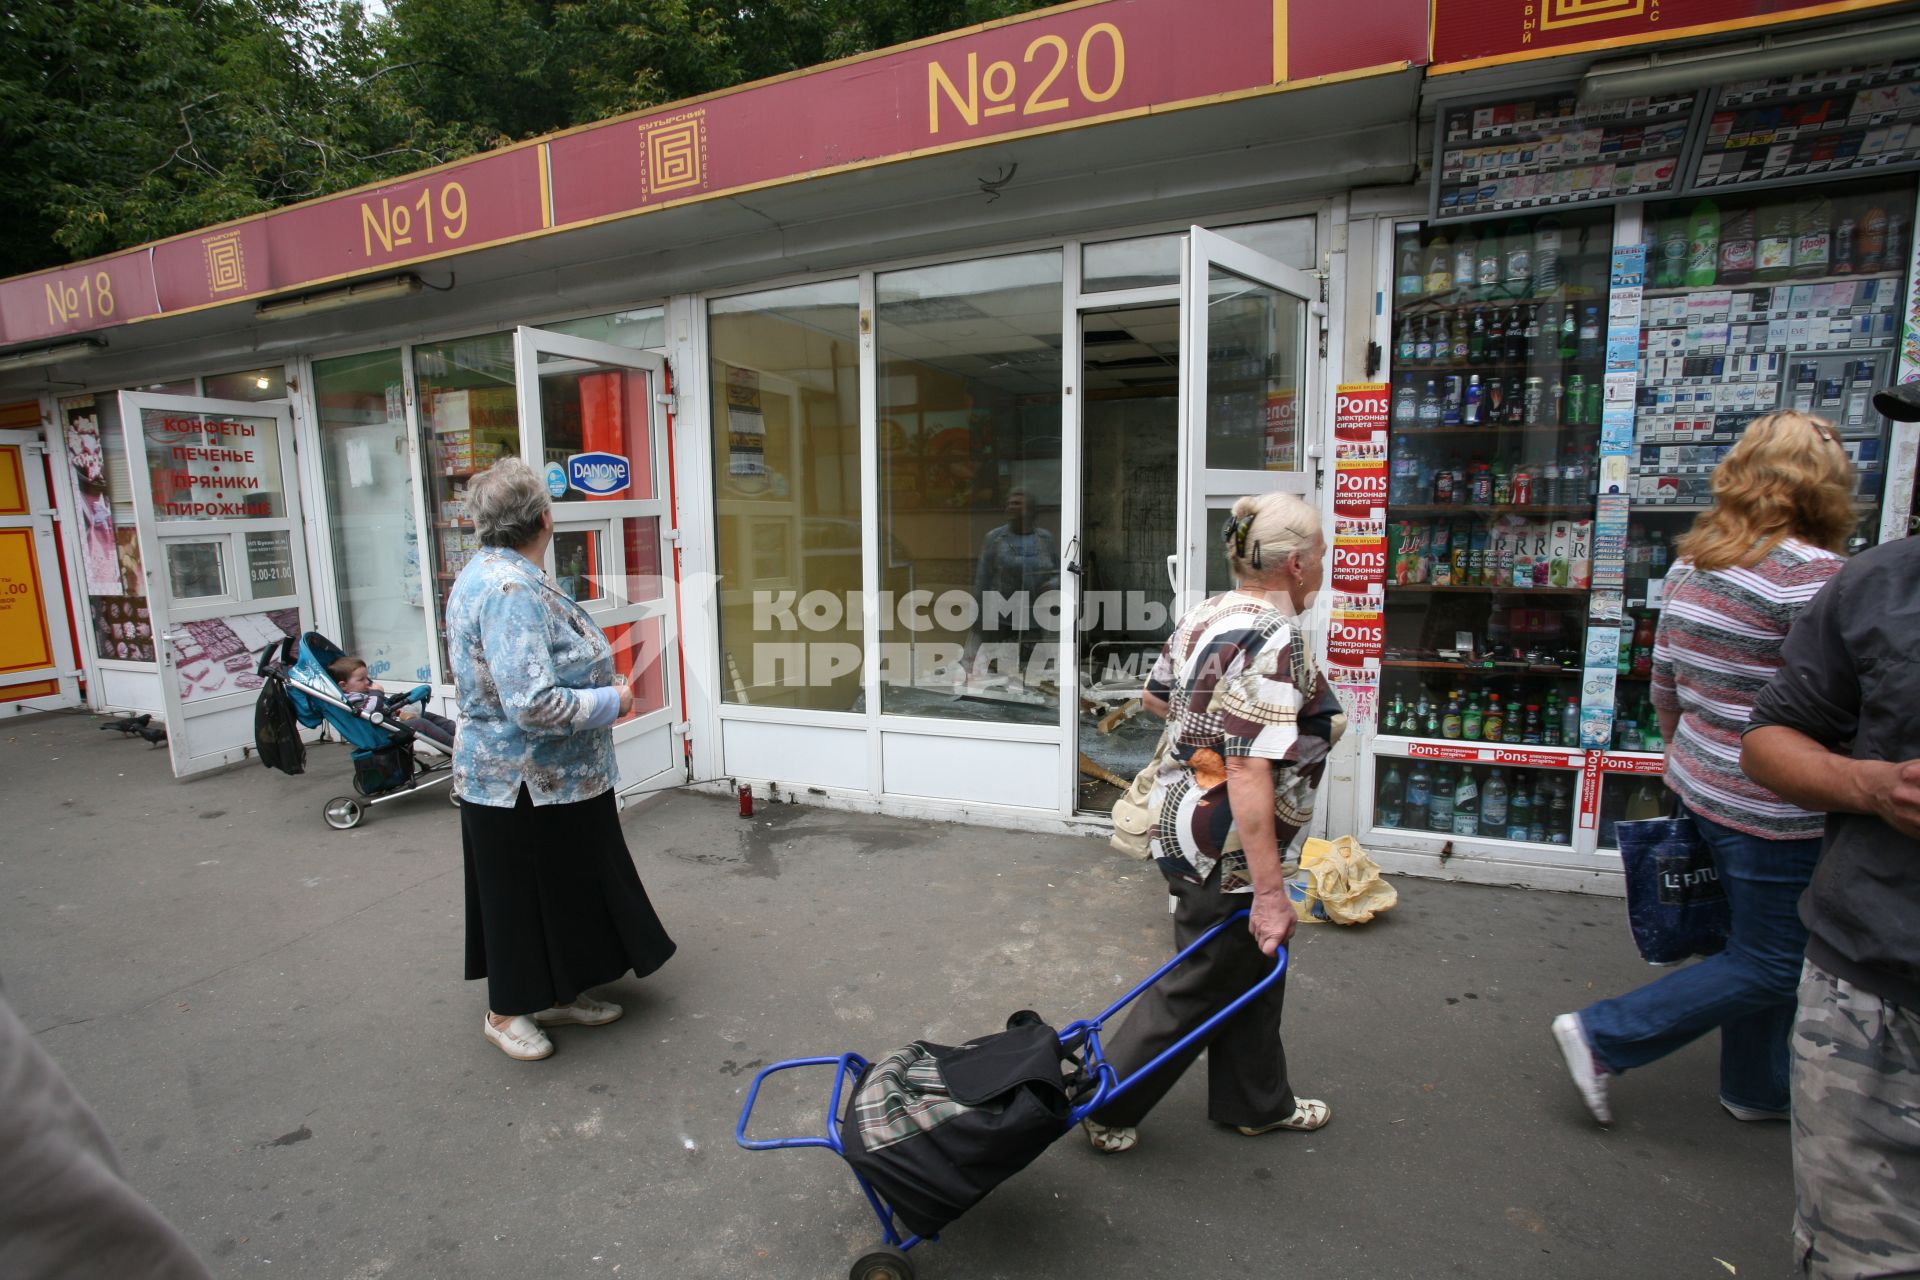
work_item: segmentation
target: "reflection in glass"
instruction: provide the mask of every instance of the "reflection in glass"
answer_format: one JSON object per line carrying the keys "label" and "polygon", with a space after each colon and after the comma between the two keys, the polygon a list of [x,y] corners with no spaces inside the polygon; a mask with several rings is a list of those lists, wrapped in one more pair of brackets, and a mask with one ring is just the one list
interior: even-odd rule
{"label": "reflection in glass", "polygon": [[555,323],[541,324],[542,329],[636,350],[663,350],[666,345],[664,309],[660,307],[646,307]]}
{"label": "reflection in glass", "polygon": [[709,308],[712,392],[722,697],[727,702],[840,711],[859,709],[862,689],[862,633],[857,598],[862,578],[857,281],[847,279],[715,300]]}
{"label": "reflection in glass", "polygon": [[628,719],[637,718],[662,709],[667,705],[666,680],[666,655],[663,640],[664,633],[662,618],[654,616],[607,627],[607,633],[617,673],[626,680],[633,693],[633,709]]}
{"label": "reflection in glass", "polygon": [[285,398],[284,368],[280,366],[269,366],[256,369],[205,377],[203,381],[203,393],[207,398],[242,401],[265,401]]}
{"label": "reflection in glass", "polygon": [[1057,721],[1061,471],[1062,267],[1060,252],[1050,251],[887,273],[876,279],[882,547],[893,597],[881,616],[882,710],[892,714],[1028,723]]}
{"label": "reflection in glass", "polygon": [[422,595],[421,553],[414,511],[414,485],[409,463],[401,355],[397,349],[314,362],[314,388],[327,502],[331,513],[333,577],[342,629],[336,643],[367,661],[371,677],[422,683],[432,679]]}
{"label": "reflection in glass", "polygon": [[1301,217],[1214,229],[1218,235],[1286,265],[1304,271],[1316,270],[1315,249],[1315,218]]}
{"label": "reflection in glass", "polygon": [[156,521],[272,518],[285,515],[277,424],[273,418],[229,417],[204,412],[146,408],[140,414]]}
{"label": "reflection in glass", "polygon": [[649,426],[653,379],[646,371],[606,366],[542,352],[539,373],[544,460],[548,467],[558,467],[569,485],[556,501],[645,500],[655,496]]}
{"label": "reflection in glass", "polygon": [[1300,471],[1303,445],[1300,430],[1305,302],[1216,266],[1209,272],[1206,431],[1206,466],[1215,469]]}
{"label": "reflection in glass", "polygon": [[196,542],[170,542],[165,544],[172,598],[176,601],[221,597],[227,594],[223,562],[224,539]]}
{"label": "reflection in glass", "polygon": [[1158,235],[1087,245],[1083,248],[1081,289],[1084,293],[1177,284],[1181,274],[1181,259],[1188,239],[1184,232]]}
{"label": "reflection in glass", "polygon": [[417,347],[413,350],[427,490],[427,518],[430,525],[426,565],[435,616],[440,619],[439,638],[443,670],[447,670],[444,619],[446,594],[458,573],[480,548],[465,500],[469,482],[501,458],[521,454],[513,346],[510,334],[500,333]]}
{"label": "reflection in glass", "polygon": [[603,598],[602,577],[605,561],[597,529],[557,529],[553,536],[552,548],[556,580],[564,593],[577,602],[597,601]]}
{"label": "reflection in glass", "polygon": [[626,568],[625,603],[638,603],[659,600],[664,595],[659,534],[660,521],[658,517],[627,517],[620,522]]}

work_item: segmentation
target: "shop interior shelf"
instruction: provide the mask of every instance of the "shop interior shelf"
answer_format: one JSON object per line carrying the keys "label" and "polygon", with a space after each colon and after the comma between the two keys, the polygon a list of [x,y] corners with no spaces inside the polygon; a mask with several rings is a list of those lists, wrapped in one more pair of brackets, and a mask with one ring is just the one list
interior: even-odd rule
{"label": "shop interior shelf", "polygon": [[1527,675],[1576,677],[1583,674],[1582,669],[1512,660],[1482,660],[1470,661],[1427,659],[1402,659],[1386,658],[1381,661],[1385,669],[1445,671],[1468,676],[1499,678]]}
{"label": "shop interior shelf", "polygon": [[1600,430],[1600,424],[1484,424],[1428,426],[1397,424],[1391,427],[1394,433],[1412,438],[1427,436],[1553,435],[1558,435],[1567,432],[1587,432]]}
{"label": "shop interior shelf", "polygon": [[1478,515],[1591,516],[1596,508],[1592,502],[1583,504],[1565,505],[1535,504],[1519,505],[1451,504],[1412,504],[1390,505],[1388,509],[1389,518],[1418,515]]}
{"label": "shop interior shelf", "polygon": [[1800,277],[1796,276],[1768,279],[1751,279],[1737,284],[1731,283],[1697,286],[1670,286],[1648,287],[1643,290],[1643,296],[1648,298],[1676,296],[1723,291],[1747,291],[1766,288],[1778,289],[1801,285],[1814,286],[1874,279],[1900,278],[1904,273],[1898,270],[1847,273],[1846,274]]}
{"label": "shop interior shelf", "polygon": [[1607,299],[1604,292],[1574,287],[1546,296],[1508,294],[1497,286],[1493,291],[1483,295],[1460,296],[1458,289],[1441,296],[1399,297],[1395,302],[1396,314],[1403,315],[1418,312],[1430,312],[1477,308],[1493,305],[1510,306],[1529,306],[1573,302],[1602,304]]}
{"label": "shop interior shelf", "polygon": [[1574,597],[1585,598],[1591,595],[1590,588],[1521,587],[1488,585],[1387,584],[1387,603],[1392,604],[1396,596],[1439,594],[1505,594],[1535,597]]}

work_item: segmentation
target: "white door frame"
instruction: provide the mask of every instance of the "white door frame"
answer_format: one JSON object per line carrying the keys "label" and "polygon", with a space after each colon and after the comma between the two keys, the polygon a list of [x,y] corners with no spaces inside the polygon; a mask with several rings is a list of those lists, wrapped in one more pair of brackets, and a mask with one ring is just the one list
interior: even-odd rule
{"label": "white door frame", "polygon": [[[56,515],[48,485],[45,461],[48,446],[40,429],[9,429],[0,431],[0,452],[12,454],[18,474],[20,506],[0,510],[0,537],[11,542],[21,534],[34,582],[0,582],[0,590],[7,593],[0,607],[21,608],[36,592],[47,663],[0,672],[0,717],[77,707],[81,702],[73,636],[69,625],[60,554],[52,526]],[[30,695],[25,689],[40,687],[44,691]],[[0,492],[0,503],[11,496]]]}

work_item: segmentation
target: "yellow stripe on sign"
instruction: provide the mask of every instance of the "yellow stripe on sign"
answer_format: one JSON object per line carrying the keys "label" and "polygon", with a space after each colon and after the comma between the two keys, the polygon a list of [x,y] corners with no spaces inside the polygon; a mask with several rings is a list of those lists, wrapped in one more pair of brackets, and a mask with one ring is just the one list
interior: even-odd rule
{"label": "yellow stripe on sign", "polygon": [[1289,77],[1288,18],[1288,0],[1273,0],[1273,84],[1285,84]]}

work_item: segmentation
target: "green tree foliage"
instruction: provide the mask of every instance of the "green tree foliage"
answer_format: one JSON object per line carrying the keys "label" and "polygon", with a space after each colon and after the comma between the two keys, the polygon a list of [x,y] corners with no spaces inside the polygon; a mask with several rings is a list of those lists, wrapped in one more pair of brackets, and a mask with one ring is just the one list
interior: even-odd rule
{"label": "green tree foliage", "polygon": [[1038,0],[769,0],[729,4],[683,0],[392,0],[385,13],[370,17],[357,0],[8,0],[0,19],[0,149],[10,181],[0,186],[0,276],[106,252],[437,164],[504,143],[1040,7]]}

